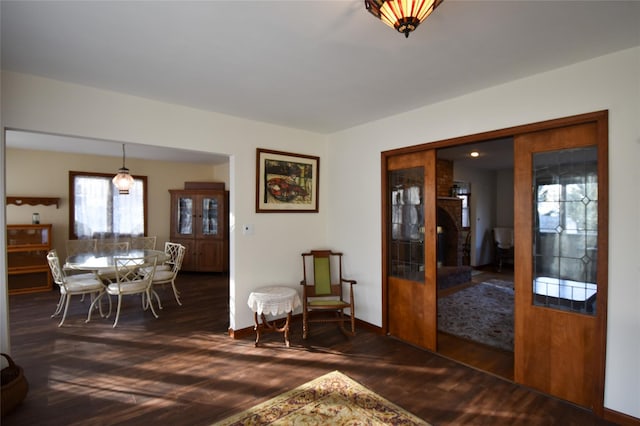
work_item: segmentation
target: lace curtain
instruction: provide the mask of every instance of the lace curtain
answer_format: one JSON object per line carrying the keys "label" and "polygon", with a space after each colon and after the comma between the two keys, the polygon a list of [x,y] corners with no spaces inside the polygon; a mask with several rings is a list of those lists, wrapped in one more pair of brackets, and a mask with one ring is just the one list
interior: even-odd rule
{"label": "lace curtain", "polygon": [[144,186],[142,180],[136,179],[133,187],[128,195],[120,195],[109,177],[87,176],[74,176],[74,227],[77,238],[94,238],[98,236],[117,236],[122,235],[135,236],[144,234]]}

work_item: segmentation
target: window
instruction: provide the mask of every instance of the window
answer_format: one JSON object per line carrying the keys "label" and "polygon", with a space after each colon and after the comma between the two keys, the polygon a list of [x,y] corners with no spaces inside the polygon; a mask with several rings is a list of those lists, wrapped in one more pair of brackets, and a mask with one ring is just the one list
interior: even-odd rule
{"label": "window", "polygon": [[470,228],[470,206],[469,202],[470,194],[470,182],[454,181],[455,194],[452,194],[452,196],[456,196],[462,200],[462,226],[465,230]]}
{"label": "window", "polygon": [[130,236],[146,235],[147,227],[147,176],[134,176],[134,185],[128,195],[120,195],[112,182],[113,175],[94,173],[69,171],[69,177],[70,209],[69,224],[70,239],[91,238],[109,238],[123,235]]}

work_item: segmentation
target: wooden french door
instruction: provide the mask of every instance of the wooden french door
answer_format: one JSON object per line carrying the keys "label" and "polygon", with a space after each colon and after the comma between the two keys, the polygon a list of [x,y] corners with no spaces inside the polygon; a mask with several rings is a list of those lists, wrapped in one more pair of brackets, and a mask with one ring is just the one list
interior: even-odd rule
{"label": "wooden french door", "polygon": [[515,207],[515,328],[514,381],[602,413],[603,408],[605,328],[606,323],[607,195],[606,114],[585,122],[522,134],[515,136]]}
{"label": "wooden french door", "polygon": [[515,295],[514,378],[517,382],[591,409],[599,416],[603,416],[606,338],[608,233],[608,116],[606,110],[411,147],[383,153],[382,174],[382,232],[383,330],[390,335],[423,348],[436,351],[437,332],[436,233],[436,149],[451,146],[514,137],[514,187]]}
{"label": "wooden french door", "polygon": [[435,204],[436,154],[434,149],[414,153],[387,157],[386,169],[383,173],[383,192],[386,198],[383,202],[383,221],[386,225],[383,230],[383,259],[383,276],[386,281],[386,291],[387,303],[382,303],[386,309],[388,334],[415,345],[435,351],[437,333],[436,300],[436,236],[435,232],[436,214]]}

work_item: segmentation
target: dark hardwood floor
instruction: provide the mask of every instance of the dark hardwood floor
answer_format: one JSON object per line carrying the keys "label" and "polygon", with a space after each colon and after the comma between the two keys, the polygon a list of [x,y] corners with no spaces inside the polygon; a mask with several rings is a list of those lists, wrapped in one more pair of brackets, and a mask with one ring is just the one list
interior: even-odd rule
{"label": "dark hardwood floor", "polygon": [[381,395],[435,425],[471,424],[478,425],[608,425],[583,409],[525,388],[495,375],[487,374],[388,337],[360,329],[355,337],[346,338],[331,325],[313,327],[308,341],[302,341],[300,320],[294,320],[290,348],[284,347],[281,334],[267,334],[261,340],[261,346],[255,349],[253,336],[238,340],[228,338],[228,280],[226,276],[182,273],[177,283],[182,293],[183,307],[177,306],[169,290],[162,295],[164,306],[158,319],[141,310],[139,298],[126,299],[118,327],[112,329],[112,320],[95,316],[89,324],[84,323],[88,303],[75,299],[65,324],[58,329],[58,320],[50,318],[57,300],[56,292],[10,296],[10,323],[13,359],[24,368],[30,387],[29,394],[21,406],[2,420],[2,425],[133,425],[159,423],[169,425],[206,425],[248,408],[333,370],[339,370]]}

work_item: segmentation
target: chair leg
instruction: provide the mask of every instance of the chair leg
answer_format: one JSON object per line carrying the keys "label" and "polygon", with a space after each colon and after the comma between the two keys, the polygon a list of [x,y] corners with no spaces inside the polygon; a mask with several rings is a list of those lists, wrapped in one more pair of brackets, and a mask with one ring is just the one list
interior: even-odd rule
{"label": "chair leg", "polygon": [[55,317],[56,316],[61,312],[66,300],[66,295],[65,293],[61,293],[60,296],[60,298],[56,307],[56,309],[52,315],[51,314],[51,318]]}
{"label": "chair leg", "polygon": [[158,316],[154,309],[152,301],[152,297],[148,289],[146,293],[145,293],[148,300],[148,304],[155,318],[158,318]]}
{"label": "chair leg", "polygon": [[95,308],[96,303],[98,303],[99,309],[101,316],[103,316],[101,306],[101,299],[104,295],[106,293],[103,292],[99,293],[97,297],[93,298],[93,293],[91,294],[92,302],[90,306],[87,318],[88,319],[84,322],[87,323],[90,321],[92,313]]}
{"label": "chair leg", "polygon": [[179,306],[182,306],[182,304],[179,298],[179,293],[175,285],[175,279],[171,281],[171,285],[173,290],[174,296]]}
{"label": "chair leg", "polygon": [[303,309],[303,339],[307,339],[308,335],[308,327],[309,329],[308,322],[308,314],[306,309]]}
{"label": "chair leg", "polygon": [[355,317],[354,308],[353,305],[350,309],[351,327],[351,332],[355,337]]}
{"label": "chair leg", "polygon": [[66,318],[67,313],[70,301],[71,298],[69,294],[67,294],[66,297],[65,307],[62,319],[58,326],[59,327],[62,325]]}
{"label": "chair leg", "polygon": [[162,310],[163,308],[161,304],[161,301],[158,294],[155,290],[152,290],[153,295],[157,301],[159,309]]}
{"label": "chair leg", "polygon": [[113,328],[115,328],[118,322],[120,311],[121,306],[122,296],[120,293],[118,296],[118,303],[117,307],[116,316],[113,326]]}

